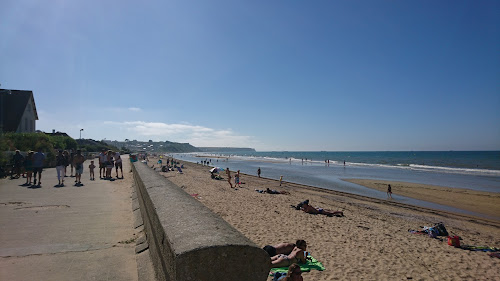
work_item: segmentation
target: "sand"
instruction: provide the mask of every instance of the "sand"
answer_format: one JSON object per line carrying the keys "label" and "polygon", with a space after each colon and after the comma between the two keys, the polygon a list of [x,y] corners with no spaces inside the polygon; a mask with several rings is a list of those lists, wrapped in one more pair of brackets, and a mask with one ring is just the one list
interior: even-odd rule
{"label": "sand", "polygon": [[393,195],[400,195],[426,201],[449,206],[487,215],[493,217],[500,217],[500,193],[496,193],[477,191],[466,189],[453,188],[438,186],[413,183],[364,179],[344,179],[346,181],[358,184],[370,188],[382,191],[387,191],[388,184],[391,185]]}
{"label": "sand", "polygon": [[[430,226],[437,222],[443,222],[450,234],[460,236],[462,244],[491,246],[500,248],[500,222],[496,221],[405,205],[393,200],[381,200],[285,182],[282,188],[276,180],[242,174],[240,180],[245,183],[237,190],[230,188],[226,180],[212,180],[208,171],[211,167],[181,161],[185,166],[183,175],[176,172],[160,173],[219,215],[260,247],[285,241],[292,242],[301,238],[308,242],[308,251],[326,267],[325,271],[313,271],[303,274],[304,280],[460,280],[500,280],[500,259],[490,257],[484,252],[473,252],[448,246],[445,239],[434,239],[425,235],[408,233],[409,228],[417,230],[426,225]],[[307,214],[289,207],[309,198],[311,205],[334,210],[342,210],[346,217],[330,217]],[[258,193],[254,190],[268,188],[291,192],[289,195],[275,195]],[[149,163],[156,163],[155,158]]]}

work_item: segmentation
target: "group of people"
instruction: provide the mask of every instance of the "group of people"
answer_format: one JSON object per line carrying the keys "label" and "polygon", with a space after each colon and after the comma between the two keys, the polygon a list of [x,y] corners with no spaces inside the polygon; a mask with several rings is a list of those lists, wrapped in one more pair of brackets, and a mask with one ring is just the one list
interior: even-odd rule
{"label": "group of people", "polygon": [[[34,186],[41,186],[41,180],[44,163],[46,157],[44,153],[39,149],[36,153],[33,151],[29,151],[26,157],[21,154],[19,150],[16,150],[12,158],[13,165],[13,169],[12,173],[11,178],[20,178],[22,174],[26,173],[26,183],[23,185]],[[37,182],[37,174],[38,176],[38,185]]]}
{"label": "group of people", "polygon": [[[38,152],[28,151],[27,155],[23,156],[18,149],[12,157],[13,167],[13,171],[12,178],[20,178],[22,174],[26,173],[26,182],[24,185],[40,187],[41,183],[42,173],[46,158],[45,154],[40,149]],[[56,158],[56,167],[58,182],[58,187],[64,186],[65,177],[68,177],[67,172],[68,165],[70,168],[70,176],[73,177],[74,170],[75,185],[79,186],[82,185],[81,181],[81,177],[83,173],[83,164],[86,159],[79,148],[76,152],[59,149]],[[99,155],[99,171],[101,179],[111,179],[111,173],[114,166],[116,169],[116,177],[120,179],[118,171],[121,170],[121,177],[123,180],[123,175],[122,160],[119,152],[107,151],[104,148]],[[95,166],[92,160],[89,166],[90,176],[90,180],[95,180],[94,172]]]}
{"label": "group of people", "polygon": [[56,157],[56,168],[58,180],[58,186],[64,186],[64,178],[67,177],[66,174],[67,167],[70,166],[71,168],[71,176],[73,176],[73,168],[75,171],[75,185],[81,185],[81,176],[83,172],[83,162],[85,161],[85,157],[82,155],[81,150],[76,150],[76,153],[73,153],[73,151],[69,152],[66,150],[58,150],[58,154]]}
{"label": "group of people", "polygon": [[289,267],[287,274],[276,276],[276,280],[284,281],[288,280],[293,281],[302,281],[303,279],[301,275],[302,273],[299,264],[306,264],[308,259],[307,244],[305,240],[298,240],[294,243],[289,243],[285,242],[273,246],[267,245],[263,248],[268,254],[270,256],[272,268],[283,267]]}
{"label": "group of people", "polygon": [[[121,172],[121,179],[123,179],[123,175],[122,160],[119,152],[114,152],[111,150],[105,151],[107,150],[103,149],[102,150],[98,157],[99,159],[99,167],[100,179],[112,179],[112,170],[114,166],[116,170],[116,178],[120,178],[118,172],[119,168]],[[96,179],[92,176],[94,175],[93,164],[93,160],[89,167],[91,176],[91,180]]]}
{"label": "group of people", "polygon": [[229,168],[226,168],[226,173],[228,182],[231,188],[232,188],[241,187],[240,176],[240,170],[237,170],[237,171],[234,177],[234,187],[233,186],[232,181],[231,183],[232,178],[231,176],[231,172]]}

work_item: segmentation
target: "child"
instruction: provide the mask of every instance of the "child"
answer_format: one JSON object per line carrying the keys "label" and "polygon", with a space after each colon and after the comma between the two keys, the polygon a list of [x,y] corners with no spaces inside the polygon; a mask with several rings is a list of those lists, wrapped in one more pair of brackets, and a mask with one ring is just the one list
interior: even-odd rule
{"label": "child", "polygon": [[283,176],[281,175],[279,180],[280,186],[282,186]]}
{"label": "child", "polygon": [[235,175],[235,188],[236,186],[241,187],[240,184],[240,179],[239,181],[240,175],[240,171],[239,169]]}
{"label": "child", "polygon": [[94,165],[94,161],[92,160],[90,165],[89,166],[90,176],[90,180],[95,180],[94,170],[96,166]]}

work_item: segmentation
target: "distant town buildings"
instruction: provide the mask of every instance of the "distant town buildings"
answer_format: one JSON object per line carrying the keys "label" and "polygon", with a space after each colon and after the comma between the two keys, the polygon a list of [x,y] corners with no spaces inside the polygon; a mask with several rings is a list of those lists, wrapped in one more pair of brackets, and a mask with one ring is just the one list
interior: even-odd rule
{"label": "distant town buildings", "polygon": [[32,91],[18,90],[0,89],[0,133],[5,132],[9,132],[26,133],[35,132],[36,128],[36,121],[38,117],[34,97]]}

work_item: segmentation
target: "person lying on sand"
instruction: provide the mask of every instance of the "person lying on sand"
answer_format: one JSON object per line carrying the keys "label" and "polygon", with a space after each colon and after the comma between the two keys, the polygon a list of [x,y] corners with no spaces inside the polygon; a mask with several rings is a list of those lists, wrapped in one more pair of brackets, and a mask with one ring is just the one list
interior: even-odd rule
{"label": "person lying on sand", "polygon": [[305,240],[298,240],[294,243],[296,244],[284,242],[273,246],[269,245],[267,245],[263,248],[269,255],[271,257],[281,254],[290,254],[295,247],[303,248],[305,249],[307,248],[307,244]]}
{"label": "person lying on sand", "polygon": [[321,214],[329,216],[344,216],[343,212],[341,211],[333,211],[321,208],[316,208],[310,205],[309,204],[309,200],[305,200],[305,201],[301,203],[296,207],[298,207],[305,212],[311,214]]}
{"label": "person lying on sand", "polygon": [[271,194],[290,194],[289,192],[285,191],[272,190],[268,188],[266,189],[266,193]]}
{"label": "person lying on sand", "polygon": [[296,263],[305,264],[307,261],[307,257],[306,246],[298,247],[296,246],[292,251],[291,253],[287,255],[285,254],[281,254],[271,257],[272,268],[281,267],[287,267],[294,263]]}

